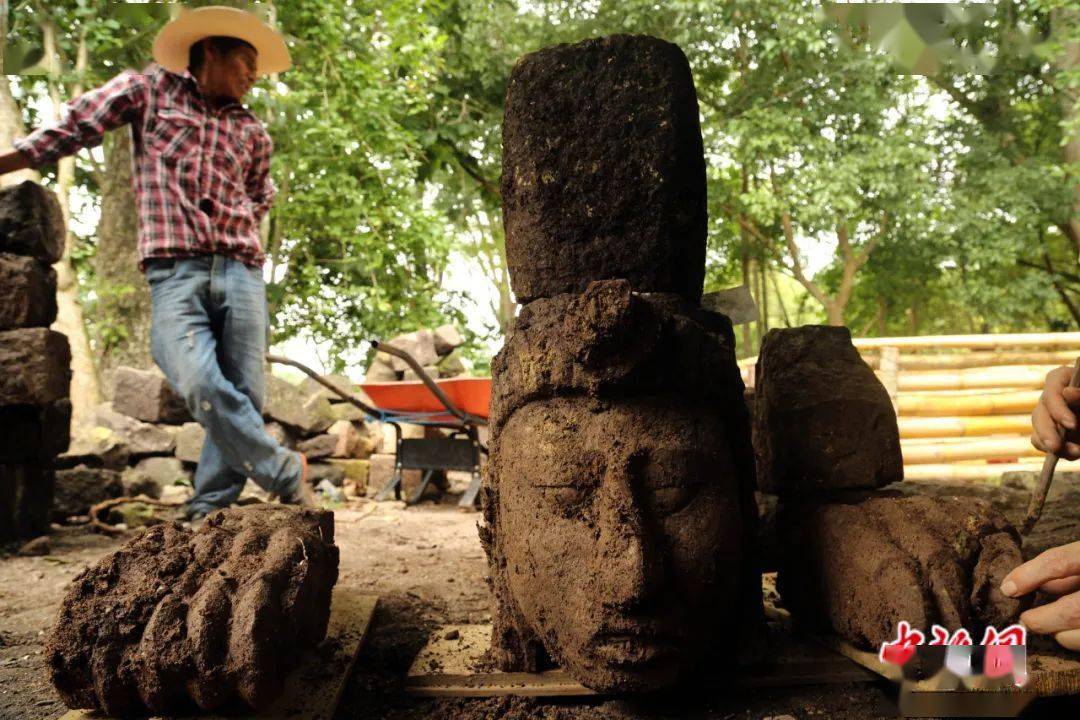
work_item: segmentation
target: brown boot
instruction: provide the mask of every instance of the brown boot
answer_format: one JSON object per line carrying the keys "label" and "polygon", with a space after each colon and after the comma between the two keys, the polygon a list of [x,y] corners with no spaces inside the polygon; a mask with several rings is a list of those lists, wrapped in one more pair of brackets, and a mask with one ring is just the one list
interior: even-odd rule
{"label": "brown boot", "polygon": [[301,477],[295,489],[290,495],[282,496],[281,501],[287,504],[294,504],[306,508],[319,508],[321,506],[309,482],[309,471],[307,457],[302,453],[298,453],[301,460],[302,468]]}

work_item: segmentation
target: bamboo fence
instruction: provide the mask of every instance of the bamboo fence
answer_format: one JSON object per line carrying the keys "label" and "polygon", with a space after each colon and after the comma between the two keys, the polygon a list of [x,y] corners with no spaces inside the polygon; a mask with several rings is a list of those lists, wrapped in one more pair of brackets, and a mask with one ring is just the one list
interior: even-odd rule
{"label": "bamboo fence", "polygon": [[[1063,333],[932,336],[854,339],[855,345],[887,389],[897,412],[906,479],[994,480],[1006,472],[1039,472],[1043,455],[1030,444],[1030,414],[1037,403],[1047,373],[1057,367],[1072,364],[1080,353],[1080,332]],[[747,387],[753,387],[755,357],[739,361]],[[1061,462],[1059,469],[1080,470],[1080,463]]]}

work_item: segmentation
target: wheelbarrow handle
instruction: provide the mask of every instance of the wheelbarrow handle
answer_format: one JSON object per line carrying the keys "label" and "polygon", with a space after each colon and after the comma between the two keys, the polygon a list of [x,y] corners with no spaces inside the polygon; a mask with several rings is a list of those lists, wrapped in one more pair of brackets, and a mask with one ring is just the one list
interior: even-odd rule
{"label": "wheelbarrow handle", "polygon": [[382,352],[397,357],[407,363],[425,385],[436,397],[450,413],[466,424],[481,426],[488,424],[485,419],[460,410],[443,391],[436,382],[432,379],[418,362],[407,352],[394,346],[374,339],[371,343],[375,351]]}
{"label": "wheelbarrow handle", "polygon": [[288,365],[297,368],[322,385],[350,403],[364,411],[369,416],[376,418],[381,417],[381,411],[367,404],[354,393],[338,387],[310,368],[297,361],[281,356],[266,353],[266,359],[272,363]]}

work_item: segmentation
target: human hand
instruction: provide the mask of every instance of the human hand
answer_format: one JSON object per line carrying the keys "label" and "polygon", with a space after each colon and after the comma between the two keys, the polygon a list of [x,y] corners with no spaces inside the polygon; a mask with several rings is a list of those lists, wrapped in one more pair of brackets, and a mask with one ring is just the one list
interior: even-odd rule
{"label": "human hand", "polygon": [[1053,634],[1057,642],[1067,649],[1080,651],[1080,541],[1049,549],[1031,560],[1017,567],[1005,576],[1001,586],[1002,593],[1011,597],[1019,597],[1037,589],[1049,594],[1059,596],[1056,601],[1027,610],[1020,617],[1020,622],[1031,631],[1040,634]]}
{"label": "human hand", "polygon": [[1032,414],[1032,444],[1038,449],[1044,452],[1057,454],[1063,458],[1071,460],[1080,459],[1080,445],[1071,438],[1062,438],[1060,429],[1075,430],[1079,427],[1076,415],[1069,406],[1080,405],[1080,388],[1069,387],[1074,368],[1062,367],[1052,371],[1047,375],[1043,392]]}

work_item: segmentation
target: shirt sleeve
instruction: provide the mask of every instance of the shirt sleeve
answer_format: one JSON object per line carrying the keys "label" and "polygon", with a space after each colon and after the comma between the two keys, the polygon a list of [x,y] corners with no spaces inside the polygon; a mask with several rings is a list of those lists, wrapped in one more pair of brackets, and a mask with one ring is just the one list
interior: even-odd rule
{"label": "shirt sleeve", "polygon": [[252,211],[256,221],[261,221],[272,205],[276,192],[276,188],[270,176],[270,162],[273,146],[271,138],[264,130],[260,135],[255,148],[245,181],[246,191],[252,203]]}
{"label": "shirt sleeve", "polygon": [[59,122],[54,125],[38,129],[26,137],[14,141],[15,148],[25,154],[36,167],[75,153],[80,149],[94,147],[101,143],[105,132],[141,117],[146,105],[149,91],[149,81],[144,75],[130,70],[120,74],[99,88],[90,91],[66,104]]}

